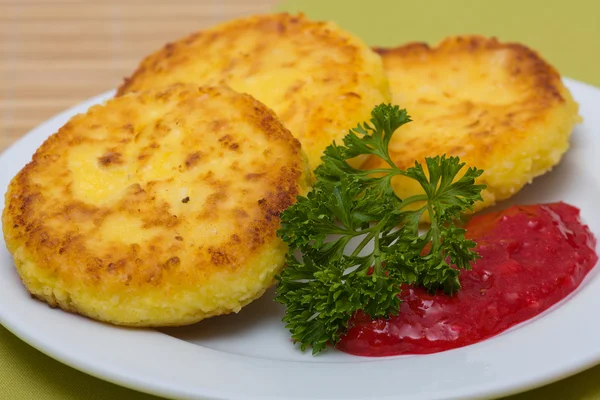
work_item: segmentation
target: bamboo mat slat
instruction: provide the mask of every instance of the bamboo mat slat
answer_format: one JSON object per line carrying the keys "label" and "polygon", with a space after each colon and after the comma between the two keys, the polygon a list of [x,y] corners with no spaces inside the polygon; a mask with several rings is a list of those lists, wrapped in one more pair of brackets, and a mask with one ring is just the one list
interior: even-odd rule
{"label": "bamboo mat slat", "polygon": [[127,0],[0,0],[0,152],[35,126],[59,112],[95,95],[114,88],[136,67],[142,57],[168,42],[223,21],[241,16],[271,11],[277,0],[185,0],[163,1]]}

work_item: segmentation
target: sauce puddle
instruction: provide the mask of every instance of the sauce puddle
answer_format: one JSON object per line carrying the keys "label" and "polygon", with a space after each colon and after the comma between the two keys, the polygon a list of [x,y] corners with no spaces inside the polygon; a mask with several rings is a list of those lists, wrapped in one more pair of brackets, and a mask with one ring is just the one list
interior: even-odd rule
{"label": "sauce puddle", "polygon": [[476,249],[481,257],[470,271],[462,271],[460,275],[462,289],[452,297],[441,294],[431,294],[421,288],[407,286],[402,290],[400,314],[387,320],[372,320],[360,312],[350,320],[350,329],[337,345],[338,349],[351,354],[365,356],[382,356],[433,353],[469,345],[493,336],[544,311],[576,289],[598,260],[595,250],[595,239],[587,227],[580,222],[578,209],[563,202],[543,205],[515,206],[501,212],[473,217],[467,225],[467,237],[478,243]]}

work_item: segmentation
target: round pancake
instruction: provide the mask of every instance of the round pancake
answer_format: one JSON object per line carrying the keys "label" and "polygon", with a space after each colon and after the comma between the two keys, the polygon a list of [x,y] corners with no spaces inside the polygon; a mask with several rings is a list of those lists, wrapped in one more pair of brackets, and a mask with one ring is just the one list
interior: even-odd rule
{"label": "round pancake", "polygon": [[5,239],[23,282],[32,295],[54,306],[110,323],[135,326],[165,326],[190,324],[211,316],[234,312],[264,293],[284,264],[285,244],[276,236],[280,212],[295,202],[296,196],[307,191],[307,168],[298,142],[269,109],[248,95],[236,93],[230,89],[176,85],[163,89],[129,94],[90,108],[88,112],[74,117],[38,149],[32,160],[10,183],[2,220]]}
{"label": "round pancake", "polygon": [[[532,50],[520,44],[499,42],[495,39],[477,36],[450,37],[433,48],[423,43],[413,43],[393,49],[377,49],[383,60],[389,78],[394,103],[407,110],[413,121],[399,129],[392,139],[390,150],[393,159],[402,169],[412,166],[415,160],[422,162],[426,156],[446,154],[460,157],[466,164],[485,170],[479,181],[488,185],[482,194],[484,201],[476,203],[476,209],[480,209],[512,196],[535,177],[544,173],[556,165],[567,150],[570,135],[575,124],[580,121],[577,105],[564,85],[557,71]],[[400,198],[420,193],[422,189],[414,182],[403,177],[392,183]],[[369,169],[385,166],[380,160],[372,158],[363,167]]]}
{"label": "round pancake", "polygon": [[[118,95],[133,91],[148,89],[179,82],[212,85],[227,85],[240,92],[248,93],[274,110],[284,124],[301,142],[312,169],[319,165],[323,150],[334,140],[340,141],[356,124],[370,119],[370,112],[375,105],[390,100],[389,88],[380,57],[361,41],[330,22],[313,22],[301,15],[273,14],[234,20],[200,32],[166,46],[143,60],[135,73],[118,89]],[[357,166],[364,162],[364,158],[356,161]]]}

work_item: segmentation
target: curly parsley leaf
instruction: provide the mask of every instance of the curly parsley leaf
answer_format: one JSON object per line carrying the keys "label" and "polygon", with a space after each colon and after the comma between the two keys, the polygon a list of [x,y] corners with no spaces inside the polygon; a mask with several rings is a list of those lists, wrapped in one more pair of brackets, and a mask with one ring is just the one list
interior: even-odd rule
{"label": "curly parsley leaf", "polygon": [[[373,318],[397,315],[399,311],[401,284],[420,284],[432,290],[441,289],[451,295],[460,288],[459,269],[468,269],[477,256],[473,250],[475,243],[465,238],[465,231],[455,225],[455,221],[477,201],[481,199],[480,192],[486,186],[474,183],[483,171],[473,168],[466,169],[457,157],[439,156],[425,159],[425,166],[418,163],[405,170],[398,168],[390,157],[389,144],[395,131],[411,120],[405,111],[397,106],[381,104],[373,109],[370,123],[364,123],[351,130],[340,145],[334,143],[325,150],[321,164],[316,170],[317,181],[311,192],[282,213],[279,235],[289,246],[287,266],[278,278],[276,300],[286,306],[286,313],[283,319],[295,342],[299,342],[303,351],[311,346],[314,355],[331,344],[335,345],[347,329],[350,317],[360,310]],[[403,176],[417,181],[425,193],[402,199],[395,194],[391,182],[394,176]],[[366,171],[352,167],[347,161],[360,156],[380,157],[389,167]],[[424,213],[428,214],[431,222],[426,232],[420,232],[419,223]]]}

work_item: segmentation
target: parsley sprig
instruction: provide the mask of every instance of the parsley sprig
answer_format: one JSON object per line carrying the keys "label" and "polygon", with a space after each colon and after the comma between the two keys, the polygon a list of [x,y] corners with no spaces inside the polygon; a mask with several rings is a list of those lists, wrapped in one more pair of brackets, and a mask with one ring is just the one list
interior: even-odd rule
{"label": "parsley sprig", "polygon": [[[302,351],[311,346],[314,355],[331,344],[335,345],[346,330],[351,316],[361,309],[373,319],[399,314],[401,284],[417,284],[432,290],[442,289],[451,295],[460,288],[459,269],[468,269],[477,256],[473,249],[475,243],[465,238],[465,230],[455,225],[455,221],[477,201],[484,186],[474,183],[483,171],[470,167],[461,175],[464,165],[457,157],[439,156],[425,159],[425,167],[418,163],[405,170],[398,168],[390,157],[388,146],[395,131],[410,120],[405,110],[396,106],[381,104],[373,109],[371,123],[364,123],[351,130],[340,145],[334,143],[325,150],[321,164],[315,172],[317,180],[313,189],[282,214],[279,235],[289,246],[287,266],[278,278],[276,300],[287,307],[283,321],[291,332],[293,341],[300,343]],[[417,180],[425,193],[401,199],[394,193],[391,182],[394,176],[402,176]],[[352,168],[347,160],[364,155],[380,157],[388,167],[368,171]],[[426,232],[419,232],[419,222],[426,211],[431,222]]]}

